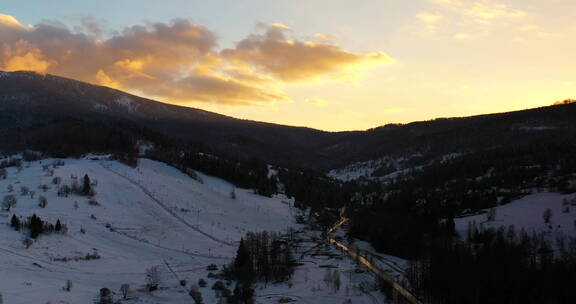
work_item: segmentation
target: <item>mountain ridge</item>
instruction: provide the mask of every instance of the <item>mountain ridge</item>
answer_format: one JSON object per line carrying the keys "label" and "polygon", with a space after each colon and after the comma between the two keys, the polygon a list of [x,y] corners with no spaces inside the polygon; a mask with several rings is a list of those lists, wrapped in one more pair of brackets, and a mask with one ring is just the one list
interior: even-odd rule
{"label": "mountain ridge", "polygon": [[[48,124],[62,120],[78,120],[107,125],[117,123],[125,128],[129,127],[149,129],[163,136],[200,144],[218,153],[248,159],[255,158],[276,164],[321,170],[340,168],[355,162],[364,161],[392,155],[397,156],[422,153],[424,158],[436,158],[444,154],[540,140],[563,140],[576,130],[576,104],[544,107],[526,110],[452,118],[440,118],[403,124],[390,124],[364,131],[329,132],[305,127],[298,127],[239,119],[224,115],[193,108],[168,104],[144,98],[106,87],[94,85],[54,75],[43,75],[32,72],[0,72],[0,129],[13,130]],[[568,132],[554,132],[560,129]]]}

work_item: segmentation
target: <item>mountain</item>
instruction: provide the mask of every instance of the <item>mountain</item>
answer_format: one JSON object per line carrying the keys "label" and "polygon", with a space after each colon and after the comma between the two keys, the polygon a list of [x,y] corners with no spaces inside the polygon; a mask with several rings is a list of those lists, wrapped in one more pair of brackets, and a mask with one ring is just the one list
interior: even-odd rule
{"label": "mountain", "polygon": [[105,87],[97,86],[52,75],[42,75],[31,72],[0,72],[0,130],[32,128],[39,125],[44,129],[48,125],[65,121],[79,121],[104,125],[119,124],[127,127],[148,129],[162,135],[202,144],[218,152],[234,156],[263,159],[270,162],[289,164],[301,164],[308,165],[319,159],[324,159],[319,148],[342,135],[310,129],[285,126],[238,119],[197,109],[166,104],[143,98]]}
{"label": "mountain", "polygon": [[417,167],[456,156],[497,149],[504,150],[512,150],[520,147],[541,146],[572,146],[576,144],[576,102],[527,110],[459,118],[444,118],[401,125],[393,124],[346,136],[332,152],[337,155],[347,155],[348,159],[343,162],[348,165],[348,171],[368,170],[378,175],[384,175],[394,171],[394,167],[401,169]]}
{"label": "mountain", "polygon": [[[417,166],[448,155],[508,146],[541,143],[563,143],[572,139],[576,133],[576,104],[546,107],[521,111],[460,118],[445,118],[407,124],[392,124],[366,131],[344,132],[326,132],[307,128],[286,126],[238,119],[197,109],[166,104],[143,98],[105,87],[93,85],[52,75],[42,75],[31,72],[0,72],[0,132],[4,132],[5,136],[22,145],[34,137],[46,137],[51,125],[60,124],[59,130],[77,127],[78,122],[90,124],[93,129],[107,128],[117,126],[122,129],[152,130],[157,136],[183,140],[197,144],[217,154],[250,159],[255,158],[280,165],[325,170],[345,167],[350,164],[389,157],[410,159],[410,166]],[[4,147],[11,142],[3,142]]]}

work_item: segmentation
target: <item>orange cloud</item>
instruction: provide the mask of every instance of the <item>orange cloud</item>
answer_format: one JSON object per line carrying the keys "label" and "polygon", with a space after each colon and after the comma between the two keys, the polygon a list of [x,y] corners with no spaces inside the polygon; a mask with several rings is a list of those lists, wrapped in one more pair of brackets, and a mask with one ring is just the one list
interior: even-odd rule
{"label": "orange cloud", "polygon": [[45,59],[41,51],[33,45],[23,40],[20,40],[13,44],[3,44],[1,58],[0,65],[4,71],[32,70],[41,73],[45,73],[48,69],[51,63],[46,60]]}
{"label": "orange cloud", "polygon": [[235,49],[227,49],[222,52],[223,57],[236,64],[248,66],[259,72],[269,74],[284,82],[303,82],[333,76],[341,76],[343,72],[353,71],[386,63],[390,63],[394,60],[386,54],[381,52],[366,54],[359,54],[346,51],[336,45],[325,42],[317,42],[289,40],[284,33],[288,30],[285,26],[269,26],[264,34],[253,35],[239,42]]}
{"label": "orange cloud", "polygon": [[0,70],[32,70],[44,73],[51,73],[124,90],[132,91],[169,101],[186,102],[208,102],[241,105],[257,105],[291,101],[281,88],[288,84],[319,79],[335,79],[345,73],[357,72],[365,68],[392,61],[385,53],[359,54],[347,51],[332,43],[291,40],[286,37],[287,26],[280,24],[266,26],[266,33],[252,35],[240,42],[235,48],[218,51],[216,37],[209,29],[179,18],[168,24],[156,23],[145,26],[132,26],[106,39],[101,39],[103,33],[92,19],[84,22],[85,33],[73,32],[58,23],[46,24],[25,27],[12,16],[0,15]]}
{"label": "orange cloud", "polygon": [[0,14],[0,25],[3,26],[7,26],[11,27],[22,28],[24,27],[17,19],[12,16],[3,14]]}

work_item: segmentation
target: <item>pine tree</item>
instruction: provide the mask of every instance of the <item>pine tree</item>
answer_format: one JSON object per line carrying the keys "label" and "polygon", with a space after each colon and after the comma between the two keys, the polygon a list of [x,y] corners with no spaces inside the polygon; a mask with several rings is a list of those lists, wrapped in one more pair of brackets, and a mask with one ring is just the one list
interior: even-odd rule
{"label": "pine tree", "polygon": [[92,191],[91,186],[91,182],[89,177],[86,173],[83,179],[83,183],[82,194],[86,196],[90,195]]}
{"label": "pine tree", "polygon": [[99,297],[98,295],[96,302],[95,300],[95,304],[111,304],[113,303],[112,292],[107,288],[102,288],[101,290],[100,288]]}
{"label": "pine tree", "polygon": [[62,226],[60,220],[58,219],[55,226],[55,230],[56,232],[60,232],[62,230]]}
{"label": "pine tree", "polygon": [[43,222],[36,214],[32,214],[34,215],[30,218],[29,229],[30,227],[30,237],[34,239],[38,237],[43,231]]}
{"label": "pine tree", "polygon": [[21,224],[19,218],[14,214],[11,219],[11,227],[18,231],[20,230],[20,226]]}
{"label": "pine tree", "polygon": [[235,259],[234,264],[235,268],[239,269],[243,267],[247,264],[249,257],[249,253],[247,248],[246,247],[245,242],[243,238],[241,238],[240,242]]}
{"label": "pine tree", "polygon": [[234,262],[234,271],[239,281],[247,283],[251,282],[253,278],[253,266],[251,253],[244,239],[241,239]]}

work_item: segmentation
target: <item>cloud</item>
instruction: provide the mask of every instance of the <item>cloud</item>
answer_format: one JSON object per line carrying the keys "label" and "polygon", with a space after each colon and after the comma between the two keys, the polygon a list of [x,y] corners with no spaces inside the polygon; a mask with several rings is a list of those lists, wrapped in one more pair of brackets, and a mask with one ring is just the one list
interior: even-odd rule
{"label": "cloud", "polygon": [[435,34],[437,31],[439,24],[446,18],[442,15],[437,13],[422,12],[418,14],[417,13],[416,17],[419,21],[423,23],[425,27],[425,32],[428,33]]}
{"label": "cloud", "polygon": [[511,0],[427,0],[431,5],[427,10],[419,13],[415,17],[419,24],[406,28],[416,35],[425,38],[453,39],[458,41],[479,40],[494,37],[498,37],[512,41],[523,41],[536,39],[548,39],[557,35],[552,31],[544,29],[541,10],[537,10],[528,5],[526,10],[505,2]]}
{"label": "cloud", "polygon": [[33,70],[40,73],[45,73],[48,69],[51,63],[47,61],[38,48],[24,40],[20,40],[12,44],[4,44],[0,53],[2,58],[6,58],[3,64],[6,70]]}
{"label": "cloud", "polygon": [[459,33],[454,35],[454,38],[458,40],[469,40],[473,39],[473,36],[469,34],[463,33]]}
{"label": "cloud", "polygon": [[291,40],[286,37],[290,29],[282,24],[262,25],[263,33],[254,34],[240,41],[235,47],[222,50],[218,49],[216,35],[205,27],[183,19],[176,19],[169,23],[153,23],[128,27],[105,38],[99,21],[89,18],[82,19],[81,24],[72,31],[58,22],[48,21],[32,26],[24,26],[14,17],[0,14],[0,70],[28,70],[65,76],[93,83],[130,91],[148,96],[178,103],[195,102],[207,102],[238,105],[258,105],[291,101],[282,88],[288,85],[320,79],[336,79],[350,73],[357,74],[366,68],[392,61],[390,57],[381,52],[362,54],[347,51],[332,43],[325,41],[318,42]]}
{"label": "cloud", "polygon": [[235,64],[247,67],[253,71],[269,74],[278,79],[287,83],[314,81],[320,78],[338,78],[344,74],[351,73],[370,67],[393,62],[393,59],[383,52],[361,54],[349,52],[329,42],[316,42],[292,40],[286,37],[289,29],[284,26],[271,25],[263,34],[254,34],[239,42],[234,49],[226,49],[221,53],[224,58]]}
{"label": "cloud", "polygon": [[0,26],[12,27],[19,28],[24,28],[24,27],[17,19],[12,16],[4,14],[0,14]]}
{"label": "cloud", "polygon": [[526,17],[527,13],[523,10],[517,9],[509,5],[497,0],[476,0],[472,1],[458,0],[432,0],[433,3],[451,10],[462,17],[468,18],[474,22],[484,24],[497,20],[517,20]]}
{"label": "cloud", "polygon": [[327,105],[327,103],[324,99],[318,98],[309,98],[305,100],[305,102],[313,104],[319,106],[323,106]]}
{"label": "cloud", "polygon": [[443,19],[445,17],[441,15],[433,13],[421,12],[423,13],[419,13],[416,17],[420,20],[426,23],[433,24],[437,23]]}

